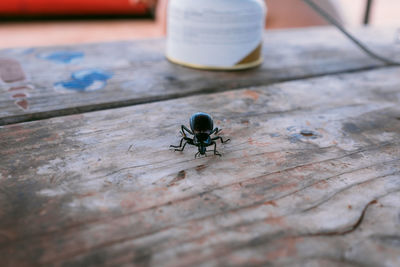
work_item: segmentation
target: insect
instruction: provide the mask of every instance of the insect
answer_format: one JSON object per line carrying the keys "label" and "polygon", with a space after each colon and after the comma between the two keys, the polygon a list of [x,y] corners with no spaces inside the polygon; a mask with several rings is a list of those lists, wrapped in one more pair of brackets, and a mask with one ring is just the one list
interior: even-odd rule
{"label": "insect", "polygon": [[[217,135],[221,131],[217,128],[213,128],[213,121],[210,115],[202,112],[199,112],[192,115],[190,119],[190,125],[191,131],[185,125],[181,125],[181,132],[182,138],[178,146],[171,145],[170,147],[175,148],[175,151],[183,151],[187,143],[198,147],[198,151],[195,155],[195,158],[200,155],[204,155],[207,156],[205,152],[212,152],[205,149],[208,147],[214,145],[213,151],[215,155],[222,156],[216,149],[216,143],[215,141],[219,139],[223,144],[231,140],[229,139],[224,141],[222,137]],[[192,138],[187,137],[185,131],[189,134],[194,136]],[[212,134],[215,134],[215,136],[211,137]],[[182,142],[185,141],[185,143]]]}

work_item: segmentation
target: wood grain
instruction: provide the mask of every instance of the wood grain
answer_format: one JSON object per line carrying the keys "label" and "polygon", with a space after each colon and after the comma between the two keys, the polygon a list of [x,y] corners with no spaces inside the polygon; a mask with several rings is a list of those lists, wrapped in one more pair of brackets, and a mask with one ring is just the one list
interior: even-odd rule
{"label": "wood grain", "polygon": [[[117,107],[170,99],[198,94],[210,93],[246,87],[271,84],[276,82],[379,67],[381,63],[369,58],[338,32],[330,27],[266,32],[263,46],[264,64],[260,68],[239,72],[214,72],[193,70],[170,63],[164,58],[164,40],[154,40],[73,46],[18,49],[9,49],[0,51],[0,57],[10,58],[21,63],[27,77],[26,81],[11,83],[0,83],[0,125]],[[399,59],[400,46],[395,44],[395,29],[379,29],[367,28],[354,31],[358,37],[364,41],[375,51],[385,56]],[[82,76],[88,78],[84,81],[71,77],[84,72],[102,71],[111,77],[106,80],[99,80],[98,73]],[[32,88],[21,92],[26,94],[26,98],[16,100],[13,96],[16,88]],[[65,88],[60,84],[67,84],[78,88]]]}
{"label": "wood grain", "polygon": [[[377,70],[314,78],[212,94],[195,96],[147,104],[0,127],[0,255],[5,266],[51,265],[56,266],[206,266],[229,265],[235,266],[296,265],[346,266],[399,265],[400,187],[400,90],[400,68],[385,68]],[[168,146],[179,142],[179,125],[188,123],[189,115],[197,111],[206,111],[213,115],[216,126],[223,128],[223,135],[233,141],[217,148],[224,156],[194,159],[195,148],[187,147],[183,153],[170,151]]]}

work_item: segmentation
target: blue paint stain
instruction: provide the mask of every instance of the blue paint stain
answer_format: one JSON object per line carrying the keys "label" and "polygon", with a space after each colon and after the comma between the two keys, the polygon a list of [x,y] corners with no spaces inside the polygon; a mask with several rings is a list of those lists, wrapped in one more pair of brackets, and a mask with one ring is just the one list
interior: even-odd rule
{"label": "blue paint stain", "polygon": [[44,59],[59,63],[65,64],[74,63],[78,61],[84,57],[84,53],[83,52],[75,51],[55,51],[57,52],[45,53],[39,54],[38,57]]}
{"label": "blue paint stain", "polygon": [[64,89],[83,92],[84,91],[91,91],[98,90],[104,88],[107,83],[107,81],[111,78],[113,74],[109,72],[99,69],[85,69],[87,70],[82,70],[72,73],[71,79],[67,81],[63,81],[55,83],[55,89]]}

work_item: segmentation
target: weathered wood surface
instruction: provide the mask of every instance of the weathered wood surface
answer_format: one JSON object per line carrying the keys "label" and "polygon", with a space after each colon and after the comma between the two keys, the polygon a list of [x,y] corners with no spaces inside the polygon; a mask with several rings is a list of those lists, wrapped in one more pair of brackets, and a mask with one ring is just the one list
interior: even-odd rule
{"label": "weathered wood surface", "polygon": [[[307,79],[266,86],[198,96],[0,127],[0,251],[2,266],[50,265],[55,266],[226,266],[304,265],[321,266],[400,266],[400,67],[377,70]],[[169,145],[179,143],[179,124],[187,124],[190,114],[200,110],[212,113],[217,126],[223,128],[223,135],[233,141],[217,148],[224,156],[194,159],[195,149],[189,146],[183,153],[169,151]]]}
{"label": "weathered wood surface", "polygon": [[[171,64],[164,57],[164,42],[160,40],[99,44],[76,46],[1,50],[0,56],[3,60],[14,60],[15,65],[0,82],[0,125],[36,119],[40,119],[147,102],[168,99],[200,93],[207,93],[259,85],[266,85],[274,82],[375,67],[381,64],[365,55],[340,33],[333,28],[324,27],[322,28],[266,32],[264,46],[264,63],[261,68],[240,72],[212,72],[193,70]],[[358,37],[366,42],[373,49],[383,55],[400,60],[400,45],[395,43],[395,29],[371,29],[354,30]]]}

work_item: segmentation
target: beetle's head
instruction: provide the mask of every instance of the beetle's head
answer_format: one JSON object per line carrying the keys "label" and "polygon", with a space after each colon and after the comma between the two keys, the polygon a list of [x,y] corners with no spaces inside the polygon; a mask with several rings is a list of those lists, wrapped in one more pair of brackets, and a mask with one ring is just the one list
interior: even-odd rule
{"label": "beetle's head", "polygon": [[206,146],[201,143],[198,147],[199,152],[201,155],[205,155],[206,151]]}

